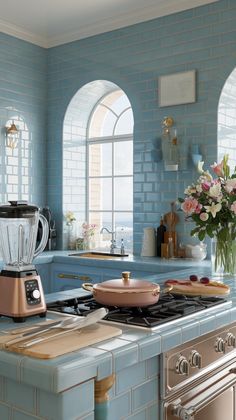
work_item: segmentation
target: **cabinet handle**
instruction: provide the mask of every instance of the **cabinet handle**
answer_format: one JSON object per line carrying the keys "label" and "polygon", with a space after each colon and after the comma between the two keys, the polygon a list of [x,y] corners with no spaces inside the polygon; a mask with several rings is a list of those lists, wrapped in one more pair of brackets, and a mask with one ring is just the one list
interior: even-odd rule
{"label": "cabinet handle", "polygon": [[78,275],[62,273],[60,273],[56,276],[59,278],[63,278],[80,280],[83,282],[88,282],[86,281],[90,282],[92,281],[91,277],[84,275]]}

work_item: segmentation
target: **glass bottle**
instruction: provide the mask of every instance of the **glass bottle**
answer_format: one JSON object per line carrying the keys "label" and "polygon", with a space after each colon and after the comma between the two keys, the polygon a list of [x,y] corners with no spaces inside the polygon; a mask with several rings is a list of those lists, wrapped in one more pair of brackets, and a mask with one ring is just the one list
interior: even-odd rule
{"label": "glass bottle", "polygon": [[166,230],[166,228],[164,224],[163,217],[164,216],[161,216],[160,225],[157,229],[157,235],[156,246],[157,256],[160,257],[161,257],[161,244],[164,243],[164,234]]}

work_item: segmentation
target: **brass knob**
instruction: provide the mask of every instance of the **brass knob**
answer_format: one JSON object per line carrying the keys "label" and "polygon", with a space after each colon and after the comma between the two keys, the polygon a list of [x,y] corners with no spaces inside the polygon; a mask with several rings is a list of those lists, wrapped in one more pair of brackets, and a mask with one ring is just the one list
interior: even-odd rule
{"label": "brass knob", "polygon": [[125,282],[128,282],[130,278],[130,275],[131,273],[127,271],[126,272],[122,272],[122,277]]}

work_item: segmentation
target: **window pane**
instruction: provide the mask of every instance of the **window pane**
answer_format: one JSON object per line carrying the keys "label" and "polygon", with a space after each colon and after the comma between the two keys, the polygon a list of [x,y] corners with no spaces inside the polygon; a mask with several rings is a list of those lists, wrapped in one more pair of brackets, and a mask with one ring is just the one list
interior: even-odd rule
{"label": "window pane", "polygon": [[122,142],[116,142],[114,145],[114,174],[117,175],[132,175],[133,171],[133,142],[131,141],[124,141]]}
{"label": "window pane", "polygon": [[89,219],[90,223],[91,223],[95,224],[97,228],[96,229],[95,238],[96,246],[104,248],[109,249],[109,248],[111,244],[111,234],[110,234],[105,231],[101,235],[100,232],[102,227],[106,227],[109,231],[112,231],[112,213],[108,212],[90,212]]}
{"label": "window pane", "polygon": [[130,107],[130,103],[127,97],[123,92],[123,91],[120,90],[118,91],[113,92],[105,97],[102,102],[105,105],[109,107],[118,115],[125,109],[129,107]]}
{"label": "window pane", "polygon": [[115,135],[120,135],[124,134],[133,133],[133,123],[134,125],[133,118],[133,114],[131,109],[128,109],[127,111],[123,113],[119,119],[115,129]]}
{"label": "window pane", "polygon": [[114,181],[114,194],[115,204],[114,206],[115,210],[128,210],[132,211],[133,207],[133,181],[132,177],[123,177],[119,178],[115,178]]}
{"label": "window pane", "polygon": [[132,213],[127,213],[124,212],[120,213],[115,213],[116,238],[116,243],[118,248],[120,247],[121,243],[121,239],[123,239],[126,253],[128,251],[132,251],[133,235],[133,217]]}
{"label": "window pane", "polygon": [[117,120],[117,118],[112,112],[107,110],[103,123],[101,127],[101,136],[113,136],[114,126]]}
{"label": "window pane", "polygon": [[106,143],[108,144],[90,144],[89,147],[89,176],[104,176],[111,175],[112,173],[112,147],[111,143]]}
{"label": "window pane", "polygon": [[89,182],[89,209],[94,210],[112,210],[112,183],[111,178],[103,178],[99,179],[95,178],[96,179],[90,179]]}

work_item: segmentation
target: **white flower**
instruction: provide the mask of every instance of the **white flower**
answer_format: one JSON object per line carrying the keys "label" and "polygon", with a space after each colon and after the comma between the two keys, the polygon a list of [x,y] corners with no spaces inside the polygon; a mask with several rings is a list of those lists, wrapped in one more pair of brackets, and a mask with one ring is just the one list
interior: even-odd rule
{"label": "white flower", "polygon": [[196,188],[192,186],[188,186],[185,190],[184,192],[186,195],[190,195],[196,193]]}
{"label": "white flower", "polygon": [[222,207],[221,203],[219,203],[215,204],[214,202],[210,205],[212,206],[204,206],[207,212],[207,213],[211,213],[214,219],[216,217],[216,213],[220,211]]}
{"label": "white flower", "polygon": [[197,170],[198,168],[198,172],[202,173],[205,171],[203,169],[204,161],[199,161],[198,163]]}
{"label": "white flower", "polygon": [[199,194],[200,193],[203,191],[202,186],[201,184],[197,184],[196,186],[196,190]]}
{"label": "white flower", "polygon": [[236,178],[231,178],[233,179],[228,179],[226,182],[225,186],[225,190],[229,193],[231,193],[235,188],[236,190]]}
{"label": "white flower", "polygon": [[217,183],[210,187],[208,194],[210,194],[208,195],[214,198],[221,198],[222,196],[221,188],[221,184],[219,183]]}

